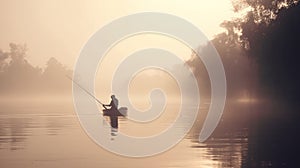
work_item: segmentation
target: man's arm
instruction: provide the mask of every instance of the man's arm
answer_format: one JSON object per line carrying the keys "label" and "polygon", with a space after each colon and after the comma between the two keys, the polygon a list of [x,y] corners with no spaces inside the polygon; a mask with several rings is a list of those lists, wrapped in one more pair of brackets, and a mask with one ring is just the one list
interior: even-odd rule
{"label": "man's arm", "polygon": [[110,103],[110,104],[105,105],[107,104],[103,104],[103,106],[106,110],[107,108],[105,107],[111,107],[113,102],[112,100]]}

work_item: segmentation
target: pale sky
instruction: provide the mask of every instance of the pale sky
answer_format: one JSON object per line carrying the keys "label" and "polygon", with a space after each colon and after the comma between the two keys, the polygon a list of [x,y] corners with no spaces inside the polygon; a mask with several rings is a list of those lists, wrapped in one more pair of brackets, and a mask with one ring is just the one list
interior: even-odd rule
{"label": "pale sky", "polygon": [[169,13],[183,18],[194,24],[208,36],[211,40],[213,36],[223,31],[219,26],[222,21],[231,19],[233,12],[230,0],[137,0],[46,0],[2,0],[0,3],[0,19],[1,23],[0,34],[0,48],[8,51],[8,44],[11,42],[24,44],[26,42],[28,49],[28,59],[30,63],[43,67],[50,57],[54,57],[67,66],[73,68],[82,47],[88,41],[89,37],[104,25],[117,18],[131,14],[148,11]]}

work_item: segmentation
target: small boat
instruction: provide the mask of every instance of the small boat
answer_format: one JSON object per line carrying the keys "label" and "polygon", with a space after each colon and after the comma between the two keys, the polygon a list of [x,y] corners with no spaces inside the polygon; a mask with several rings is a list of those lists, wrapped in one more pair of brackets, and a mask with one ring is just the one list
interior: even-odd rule
{"label": "small boat", "polygon": [[119,116],[126,117],[128,112],[128,111],[127,107],[123,107],[119,108],[116,114],[111,113],[110,109],[104,109],[103,111],[103,115],[106,116]]}

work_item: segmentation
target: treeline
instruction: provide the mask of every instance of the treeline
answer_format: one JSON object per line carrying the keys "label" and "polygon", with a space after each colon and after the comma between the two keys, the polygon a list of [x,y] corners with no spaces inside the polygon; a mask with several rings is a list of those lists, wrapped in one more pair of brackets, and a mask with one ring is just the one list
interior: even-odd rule
{"label": "treeline", "polygon": [[284,101],[287,103],[292,103],[297,104],[300,97],[300,73],[299,69],[300,57],[299,47],[300,39],[300,9],[299,0],[273,0],[263,1],[255,0],[253,1],[243,0],[242,3],[236,3],[234,8],[238,11],[243,10],[247,7],[251,9],[244,18],[242,18],[231,21],[225,23],[228,30],[228,35],[232,37],[245,51],[247,56],[253,60],[257,66],[258,70],[258,75],[261,86],[260,92],[261,92],[277,100]]}
{"label": "treeline", "polygon": [[[300,124],[299,125],[300,113],[299,103],[300,95],[300,52],[299,48],[300,40],[300,7],[299,0],[233,0],[235,12],[246,11],[246,16],[222,23],[227,30],[227,33],[217,36],[212,42],[222,57],[227,77],[229,95],[238,95],[241,90],[249,90],[250,98],[253,95],[265,99],[256,103],[247,103],[246,108],[239,108],[227,103],[223,115],[223,121],[215,132],[222,134],[230,128],[230,124],[233,125],[232,129],[241,128],[237,123],[248,123],[245,127],[249,130],[248,143],[248,151],[242,160],[243,167],[265,167],[265,162],[274,167],[297,167],[299,163],[297,156],[299,145],[298,141]],[[193,66],[194,70],[198,75],[198,78],[201,82],[205,72],[201,66],[197,66],[197,59],[194,57],[187,63]],[[207,46],[202,46],[197,53],[209,55],[211,49]],[[238,117],[230,118],[230,115],[238,115]]]}
{"label": "treeline", "polygon": [[[252,1],[244,0],[233,0],[234,11],[238,12],[248,10],[245,16],[228,21],[223,22],[222,25],[228,32],[219,35],[211,41],[221,55],[226,73],[228,88],[228,94],[232,96],[243,94],[249,94],[261,97],[269,98],[296,104],[300,98],[300,73],[299,69],[300,57],[299,47],[300,41],[300,6],[297,0],[272,0],[262,1],[256,0]],[[204,67],[200,66],[196,56],[187,61],[194,69],[200,80],[205,83],[202,79],[206,74]],[[201,46],[197,52],[197,54],[208,56],[212,49],[207,46]],[[209,83],[204,84],[209,88]]]}
{"label": "treeline", "polygon": [[26,53],[27,49],[25,45],[10,43],[9,46],[10,47],[9,51],[4,51],[0,49],[0,89],[1,95],[5,95],[10,94],[19,95],[26,94],[24,95],[33,94],[56,94],[71,93],[71,83],[66,79],[65,75],[71,75],[72,71],[67,68],[53,57],[48,60],[45,68],[36,67],[30,64],[26,59]]}
{"label": "treeline", "polygon": [[201,93],[205,95],[210,95],[210,82],[209,77],[207,71],[205,67],[197,55],[208,57],[213,53],[216,48],[219,54],[223,64],[226,76],[227,90],[227,99],[239,99],[253,97],[257,97],[256,93],[257,85],[257,72],[255,69],[255,65],[253,61],[247,57],[245,52],[240,45],[236,42],[226,33],[223,33],[216,36],[211,42],[214,46],[210,45],[200,46],[193,54],[190,60],[187,61],[187,64],[193,68],[196,77],[197,77]]}

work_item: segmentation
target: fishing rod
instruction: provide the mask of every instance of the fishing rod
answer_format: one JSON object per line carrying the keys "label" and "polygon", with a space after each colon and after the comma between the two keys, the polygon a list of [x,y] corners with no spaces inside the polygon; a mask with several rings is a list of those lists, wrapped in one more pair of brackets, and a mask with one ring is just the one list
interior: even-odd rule
{"label": "fishing rod", "polygon": [[89,95],[99,103],[99,104],[104,105],[104,104],[99,101],[101,100],[99,100],[92,94],[87,90],[80,85],[80,84],[75,81],[70,77],[66,75],[66,77],[70,80],[75,84]]}

